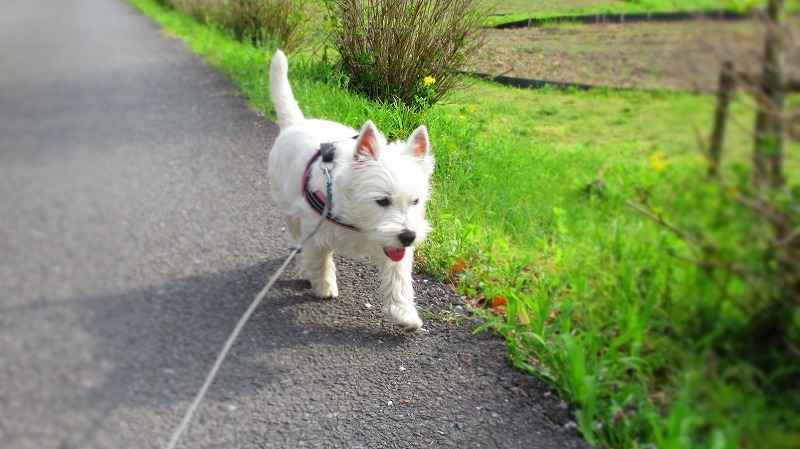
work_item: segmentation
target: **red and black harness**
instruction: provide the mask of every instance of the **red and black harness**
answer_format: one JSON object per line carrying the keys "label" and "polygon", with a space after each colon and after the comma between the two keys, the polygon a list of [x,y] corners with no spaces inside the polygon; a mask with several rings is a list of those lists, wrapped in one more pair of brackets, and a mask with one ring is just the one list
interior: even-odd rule
{"label": "red and black harness", "polygon": [[[349,230],[356,231],[361,231],[361,229],[355,226],[341,222],[333,213],[332,194],[332,179],[330,171],[333,167],[336,147],[336,142],[327,142],[320,144],[320,148],[310,159],[304,172],[302,183],[302,187],[305,199],[309,205],[318,215],[322,215],[325,211],[327,205],[327,213],[325,217],[327,221]],[[310,174],[314,164],[319,159],[319,166],[327,176],[326,187],[328,191],[325,196],[321,191],[317,190],[312,191],[309,187]],[[358,136],[353,137],[355,140]]]}

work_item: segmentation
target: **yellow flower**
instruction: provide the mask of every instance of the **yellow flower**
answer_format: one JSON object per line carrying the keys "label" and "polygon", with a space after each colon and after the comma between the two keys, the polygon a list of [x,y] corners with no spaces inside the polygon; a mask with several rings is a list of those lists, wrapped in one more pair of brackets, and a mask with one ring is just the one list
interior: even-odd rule
{"label": "yellow flower", "polygon": [[436,81],[436,79],[434,77],[430,76],[425,76],[423,80],[423,84],[427,87],[435,83]]}
{"label": "yellow flower", "polygon": [[657,171],[662,171],[667,168],[669,164],[666,160],[661,152],[657,152],[650,155],[650,162],[652,167]]}
{"label": "yellow flower", "polygon": [[476,106],[472,104],[471,104],[467,106],[468,111],[473,113],[476,112]]}

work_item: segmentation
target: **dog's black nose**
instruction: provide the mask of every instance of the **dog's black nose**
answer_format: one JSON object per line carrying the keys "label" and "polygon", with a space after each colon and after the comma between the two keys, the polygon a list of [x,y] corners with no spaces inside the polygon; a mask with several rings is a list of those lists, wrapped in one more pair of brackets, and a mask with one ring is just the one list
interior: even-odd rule
{"label": "dog's black nose", "polygon": [[415,232],[407,230],[398,235],[398,237],[399,241],[406,247],[410,246],[414,241],[416,237],[416,236]]}

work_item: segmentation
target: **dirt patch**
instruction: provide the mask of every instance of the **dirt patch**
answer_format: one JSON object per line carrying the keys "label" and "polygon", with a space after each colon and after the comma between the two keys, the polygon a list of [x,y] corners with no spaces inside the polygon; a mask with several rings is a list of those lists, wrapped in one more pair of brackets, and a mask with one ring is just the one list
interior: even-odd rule
{"label": "dirt patch", "polygon": [[[690,21],[674,23],[659,23],[655,22],[620,24],[570,25],[510,30],[492,30],[487,33],[488,43],[470,62],[470,69],[483,73],[516,77],[614,87],[700,91],[713,91],[716,87],[720,64],[725,58],[745,62],[744,69],[754,71],[763,48],[763,26],[757,21],[732,22],[716,21]],[[799,77],[797,44],[785,60],[793,78]],[[798,29],[800,20],[792,17],[792,29]]]}

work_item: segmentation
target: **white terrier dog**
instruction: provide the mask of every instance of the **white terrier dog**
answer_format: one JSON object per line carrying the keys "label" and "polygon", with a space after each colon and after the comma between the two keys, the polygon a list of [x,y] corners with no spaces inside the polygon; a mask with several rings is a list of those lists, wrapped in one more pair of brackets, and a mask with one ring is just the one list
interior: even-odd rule
{"label": "white terrier dog", "polygon": [[328,177],[322,167],[329,167],[332,184],[332,199],[326,221],[304,246],[300,261],[302,273],[310,281],[315,295],[325,298],[338,297],[335,268],[332,257],[334,250],[353,256],[368,255],[379,268],[381,281],[380,292],[383,308],[391,323],[408,332],[417,331],[423,325],[414,304],[412,277],[413,247],[425,239],[431,227],[424,217],[425,204],[429,196],[429,179],[435,167],[427,130],[424,125],[413,131],[407,142],[388,142],[371,121],[364,122],[360,132],[335,122],[304,118],[292,92],[288,77],[288,61],[279,49],[271,61],[270,76],[271,96],[281,130],[269,156],[269,175],[274,199],[284,211],[287,228],[295,242],[310,234],[318,224],[326,202],[326,183]]}

